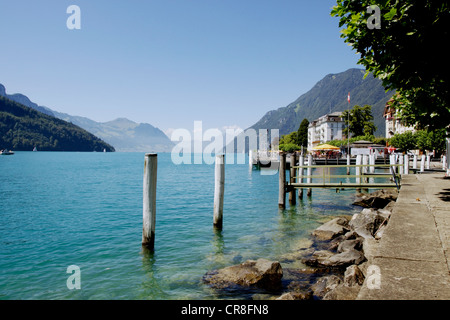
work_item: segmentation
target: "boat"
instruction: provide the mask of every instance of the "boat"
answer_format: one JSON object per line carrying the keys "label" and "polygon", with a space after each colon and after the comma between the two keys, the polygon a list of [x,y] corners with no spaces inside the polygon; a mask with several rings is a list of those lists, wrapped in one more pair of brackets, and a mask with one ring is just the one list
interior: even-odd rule
{"label": "boat", "polygon": [[14,155],[14,152],[6,149],[0,151],[0,155]]}
{"label": "boat", "polygon": [[37,152],[38,151],[36,147],[34,147],[33,152]]}

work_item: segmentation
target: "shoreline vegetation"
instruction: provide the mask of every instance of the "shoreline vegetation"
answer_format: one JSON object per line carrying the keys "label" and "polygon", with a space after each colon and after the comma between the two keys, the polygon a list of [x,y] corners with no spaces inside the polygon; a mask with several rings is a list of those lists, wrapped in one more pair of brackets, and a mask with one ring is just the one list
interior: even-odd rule
{"label": "shoreline vegetation", "polygon": [[296,251],[283,255],[276,261],[270,261],[263,258],[256,260],[248,260],[240,264],[210,271],[205,274],[202,280],[220,296],[233,296],[235,292],[243,293],[253,300],[355,300],[363,284],[368,278],[368,271],[374,251],[387,225],[398,196],[397,190],[386,190],[382,189],[371,193],[360,193],[353,204],[364,208],[361,212],[350,216],[335,216],[329,221],[316,228],[306,240],[301,243]]}

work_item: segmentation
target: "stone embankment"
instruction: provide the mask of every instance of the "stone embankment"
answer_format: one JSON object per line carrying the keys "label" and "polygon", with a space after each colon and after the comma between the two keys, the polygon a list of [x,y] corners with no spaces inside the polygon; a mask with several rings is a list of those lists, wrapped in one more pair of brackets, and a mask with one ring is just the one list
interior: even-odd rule
{"label": "stone embankment", "polygon": [[300,250],[283,259],[287,260],[298,259],[307,267],[295,270],[289,269],[283,270],[280,262],[261,259],[256,261],[250,260],[243,263],[207,273],[202,280],[211,287],[218,290],[237,287],[244,288],[259,288],[276,295],[271,297],[283,300],[303,300],[307,299],[346,300],[356,298],[366,277],[367,277],[374,246],[382,236],[391,215],[393,206],[398,195],[397,191],[388,191],[383,190],[368,194],[361,194],[354,204],[364,207],[361,212],[350,217],[338,217],[325,223],[313,231],[311,246]]}

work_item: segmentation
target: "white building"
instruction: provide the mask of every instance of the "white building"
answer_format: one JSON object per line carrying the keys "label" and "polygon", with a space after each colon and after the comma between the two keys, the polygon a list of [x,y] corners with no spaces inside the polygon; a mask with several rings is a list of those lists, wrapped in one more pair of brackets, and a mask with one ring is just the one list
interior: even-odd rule
{"label": "white building", "polygon": [[414,132],[415,131],[413,127],[407,126],[403,124],[401,120],[399,120],[396,116],[396,111],[394,107],[392,107],[390,103],[394,100],[392,99],[387,102],[387,103],[385,107],[384,113],[386,129],[386,138],[391,138],[396,134],[401,134],[410,131]]}
{"label": "white building", "polygon": [[336,140],[343,140],[343,129],[345,122],[342,116],[343,112],[335,112],[330,114],[325,115],[316,120],[312,121],[309,125],[308,130],[308,150],[310,150],[314,147],[318,145],[323,144],[329,141]]}

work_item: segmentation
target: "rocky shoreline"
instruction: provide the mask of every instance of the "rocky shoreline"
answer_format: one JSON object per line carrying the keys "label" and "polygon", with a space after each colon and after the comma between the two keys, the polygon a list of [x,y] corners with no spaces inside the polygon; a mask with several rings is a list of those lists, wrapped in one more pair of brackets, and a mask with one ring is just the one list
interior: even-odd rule
{"label": "rocky shoreline", "polygon": [[[361,212],[352,216],[339,216],[325,223],[313,231],[309,245],[282,257],[277,261],[270,261],[265,259],[249,260],[243,263],[206,273],[203,278],[203,282],[218,292],[239,291],[257,292],[251,295],[251,299],[304,300],[312,299],[319,300],[355,300],[365,280],[374,248],[381,237],[387,225],[394,205],[398,195],[397,191],[380,190],[369,194],[359,194],[357,200],[354,204],[364,208]],[[293,262],[300,262],[305,268],[283,268],[282,263],[289,266]]]}

